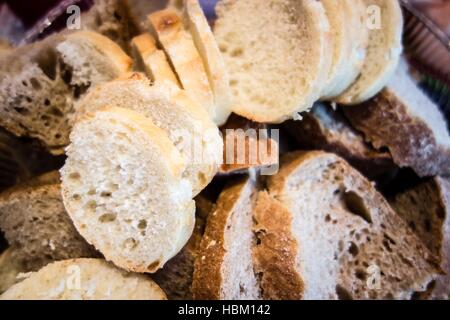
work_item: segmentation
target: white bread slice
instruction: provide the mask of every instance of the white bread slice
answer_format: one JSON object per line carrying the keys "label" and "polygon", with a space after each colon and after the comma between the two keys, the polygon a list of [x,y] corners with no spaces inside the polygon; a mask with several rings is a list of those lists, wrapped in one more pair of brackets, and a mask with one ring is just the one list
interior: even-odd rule
{"label": "white bread slice", "polygon": [[86,112],[92,112],[106,105],[131,109],[140,113],[151,120],[157,126],[165,132],[175,146],[187,160],[187,166],[183,176],[189,180],[193,189],[194,196],[207,186],[217,172],[219,165],[222,161],[223,142],[217,127],[210,119],[206,111],[188,97],[184,91],[168,83],[151,85],[146,77],[138,73],[133,73],[125,78],[100,85],[83,99],[77,107],[79,116]]}
{"label": "white bread slice", "polygon": [[233,99],[233,112],[257,122],[279,123],[292,118],[298,113],[310,109],[315,101],[319,99],[327,78],[331,55],[328,49],[329,33],[328,19],[321,2],[312,0],[223,0],[217,5],[216,10],[218,17],[214,27],[214,33],[225,60],[229,73]]}
{"label": "white bread slice", "polygon": [[417,292],[424,292],[440,271],[437,260],[375,189],[372,184],[342,159],[332,154],[320,152],[301,152],[287,155],[278,174],[268,179],[268,191],[260,194],[255,212],[256,230],[259,240],[256,245],[254,253],[257,274],[261,273],[261,285],[266,299],[409,299]]}
{"label": "white bread slice", "polygon": [[448,300],[450,297],[450,179],[441,177],[436,177],[421,184],[396,195],[391,204],[396,211],[408,224],[411,228],[422,240],[430,251],[438,257],[443,270],[446,274],[438,277],[430,298]]}
{"label": "white bread slice", "polygon": [[[368,100],[377,94],[387,83],[395,71],[399,62],[402,51],[402,43],[403,21],[402,11],[398,0],[364,0],[366,7],[366,13],[370,5],[380,8],[381,19],[379,26],[372,26],[369,30],[369,40],[366,57],[359,77],[345,92],[335,100],[342,104],[357,104]],[[369,29],[369,18],[367,15],[365,27]]]}
{"label": "white bread slice", "polygon": [[166,300],[166,294],[151,279],[143,275],[129,274],[122,270],[116,268],[103,260],[97,259],[76,259],[72,260],[66,260],[49,264],[37,272],[30,274],[27,279],[13,286],[0,296],[0,300]]}
{"label": "white bread slice", "polygon": [[186,162],[164,132],[153,124],[151,120],[134,111],[115,107],[110,107],[85,116],[84,120],[77,123],[71,134],[71,143],[67,150],[68,157],[64,166],[61,170],[63,199],[65,206],[77,229],[84,238],[102,252],[106,259],[127,270],[139,272],[154,272],[160,268],[171,258],[178,253],[188,240],[194,227],[195,204],[192,200],[191,186],[182,176]]}
{"label": "white bread slice", "polygon": [[38,42],[12,50],[9,54],[0,57],[0,124],[9,131],[18,136],[25,136],[38,139],[53,154],[61,155],[69,141],[74,102],[85,93],[87,89],[96,85],[100,82],[111,80],[130,70],[131,66],[131,59],[125,55],[117,45],[107,38],[92,32],[80,31],[61,35],[55,35]]}
{"label": "white bread slice", "polygon": [[206,69],[210,85],[214,95],[216,107],[216,123],[221,126],[226,122],[231,113],[231,90],[229,84],[229,76],[220,50],[206,18],[198,0],[184,0],[184,20],[192,37]]}
{"label": "white bread slice", "polygon": [[231,184],[220,194],[215,210],[209,215],[205,231],[196,260],[195,265],[192,289],[194,299],[233,300],[240,300],[245,299],[252,300],[260,298],[260,291],[257,279],[253,270],[252,249],[254,238],[252,227],[252,214],[256,192],[255,182],[251,178],[245,177]]}
{"label": "white bread slice", "polygon": [[213,94],[209,83],[207,74],[200,55],[195,46],[191,35],[183,28],[183,24],[180,16],[173,9],[166,9],[149,15],[149,20],[153,30],[156,34],[159,42],[168,56],[182,86],[191,97],[194,100],[200,104],[210,115],[214,122],[219,123],[217,116],[217,112]]}
{"label": "white bread slice", "polygon": [[409,72],[407,62],[402,59],[396,71],[384,90],[374,98],[361,105],[343,107],[342,109],[354,128],[362,132],[365,136],[365,140],[370,142],[376,149],[387,148],[392,156],[394,162],[401,167],[411,167],[420,177],[440,175],[445,176],[450,175],[450,137],[445,119],[439,108],[422,90]]}
{"label": "white bread slice", "polygon": [[145,71],[146,75],[155,82],[168,81],[176,86],[181,87],[177,78],[170,65],[164,52],[156,47],[156,41],[148,32],[132,38],[132,48],[135,59],[140,62],[141,66]]}

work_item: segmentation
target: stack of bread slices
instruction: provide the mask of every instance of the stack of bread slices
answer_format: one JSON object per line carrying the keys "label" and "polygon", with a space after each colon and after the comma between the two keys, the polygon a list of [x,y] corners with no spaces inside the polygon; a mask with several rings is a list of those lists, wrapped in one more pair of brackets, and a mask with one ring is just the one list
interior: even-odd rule
{"label": "stack of bread slices", "polygon": [[[66,154],[63,168],[17,185],[0,194],[0,229],[10,247],[0,255],[0,299],[376,299],[449,298],[450,244],[450,136],[438,107],[419,89],[405,61],[401,59],[402,12],[397,0],[220,0],[216,8],[217,19],[212,30],[198,0],[170,1],[165,9],[147,14],[140,35],[123,18],[114,37],[102,35],[101,23],[108,3],[114,3],[124,17],[131,14],[125,0],[97,0],[91,12],[94,31],[61,32],[36,43],[0,53],[0,125],[16,136],[35,139],[53,155]],[[220,134],[233,129],[260,131],[273,128],[281,130],[280,141],[271,140],[269,136],[245,136],[244,149],[265,139],[276,145],[276,157],[250,163],[247,148],[245,163],[222,163],[230,141]],[[405,173],[415,178],[415,184],[388,192]],[[259,168],[276,163],[280,171],[265,177]]]}

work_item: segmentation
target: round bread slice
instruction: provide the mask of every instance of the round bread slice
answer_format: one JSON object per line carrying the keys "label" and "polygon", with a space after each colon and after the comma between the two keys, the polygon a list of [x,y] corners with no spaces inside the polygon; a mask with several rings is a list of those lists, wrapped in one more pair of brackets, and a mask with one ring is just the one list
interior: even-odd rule
{"label": "round bread slice", "polygon": [[151,85],[149,81],[143,74],[133,73],[125,78],[110,82],[99,86],[84,98],[77,107],[78,118],[85,112],[94,112],[105,105],[130,109],[138,112],[150,119],[155,125],[164,130],[174,145],[187,160],[187,166],[183,175],[191,182],[194,196],[208,185],[216,173],[222,160],[223,142],[218,129],[205,110],[192,100],[188,96],[184,91],[168,83],[158,83]]}
{"label": "round bread slice", "polygon": [[84,238],[102,252],[106,259],[127,270],[138,272],[154,272],[160,268],[171,258],[178,253],[188,240],[193,230],[195,217],[195,205],[192,200],[191,185],[181,176],[186,167],[184,159],[164,132],[153,124],[149,119],[134,111],[113,107],[109,107],[92,114],[86,114],[83,120],[78,122],[71,134],[71,144],[67,149],[67,161],[61,170],[63,202],[77,229]]}
{"label": "round bread slice", "polygon": [[294,117],[298,113],[309,109],[315,101],[319,99],[327,76],[331,55],[328,49],[329,27],[325,11],[320,1],[306,0],[225,0],[220,2],[216,8],[218,18],[215,24],[214,32],[230,75],[230,83],[233,99],[233,111],[242,116],[260,122],[279,123]]}
{"label": "round bread slice", "polygon": [[301,152],[287,155],[278,174],[268,179],[268,192],[261,193],[255,211],[256,230],[258,237],[255,248],[256,272],[260,274],[264,298],[302,299],[410,299],[417,292],[424,292],[440,272],[437,259],[392,209],[370,182],[344,160],[332,154],[321,152]]}
{"label": "round bread slice", "polygon": [[367,15],[365,21],[365,28],[369,28],[369,40],[367,52],[361,72],[358,78],[336,101],[342,104],[357,104],[368,100],[377,94],[387,83],[395,71],[399,62],[402,50],[403,17],[399,1],[395,0],[364,0],[366,11],[374,16]]}
{"label": "round bread slice", "polygon": [[5,293],[0,296],[0,300],[166,300],[166,295],[157,284],[153,282],[150,278],[143,275],[129,274],[109,264],[105,261],[100,259],[75,259],[73,260],[66,260],[50,264],[44,267],[37,272],[31,274],[24,280],[8,289]]}

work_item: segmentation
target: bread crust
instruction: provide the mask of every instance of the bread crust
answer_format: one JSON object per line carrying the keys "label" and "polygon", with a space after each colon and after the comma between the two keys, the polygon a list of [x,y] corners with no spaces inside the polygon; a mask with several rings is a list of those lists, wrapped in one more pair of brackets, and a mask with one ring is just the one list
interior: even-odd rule
{"label": "bread crust", "polygon": [[254,231],[256,235],[257,241],[253,249],[253,256],[255,267],[255,271],[260,282],[263,298],[273,300],[297,300],[302,299],[304,290],[304,284],[299,272],[295,269],[298,243],[292,234],[292,217],[289,211],[285,209],[281,203],[269,195],[268,191],[263,191],[259,193],[256,206],[254,212],[254,221],[255,219]]}
{"label": "bread crust", "polygon": [[[450,149],[437,143],[433,130],[421,119],[410,114],[406,106],[399,97],[387,88],[374,98],[360,106],[348,106],[343,109],[346,116],[357,130],[363,132],[367,140],[369,140],[376,149],[387,147],[391,154],[395,163],[401,167],[410,167],[420,176],[450,175]],[[423,148],[427,147],[426,153]]]}

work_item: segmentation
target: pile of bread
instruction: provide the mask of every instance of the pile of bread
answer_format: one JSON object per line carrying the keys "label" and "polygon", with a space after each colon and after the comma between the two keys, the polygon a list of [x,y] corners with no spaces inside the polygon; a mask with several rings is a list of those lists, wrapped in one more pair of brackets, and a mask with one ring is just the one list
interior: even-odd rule
{"label": "pile of bread", "polygon": [[[198,0],[170,1],[165,9],[150,12],[143,23],[137,23],[133,9],[125,0],[96,0],[93,7],[82,15],[82,31],[60,32],[32,44],[0,51],[0,126],[16,136],[32,139],[54,156],[66,154],[63,168],[25,181],[0,193],[0,227],[10,247],[0,255],[0,299],[448,299],[450,292],[450,180],[450,139],[446,122],[436,105],[422,92],[401,53],[402,14],[399,2],[391,0],[219,0],[216,9],[217,17],[212,30]],[[265,161],[223,164],[229,145],[222,133],[229,129],[272,128],[280,129],[279,149],[281,153],[280,170],[273,176],[260,175],[260,169],[277,161],[273,157]]]}

